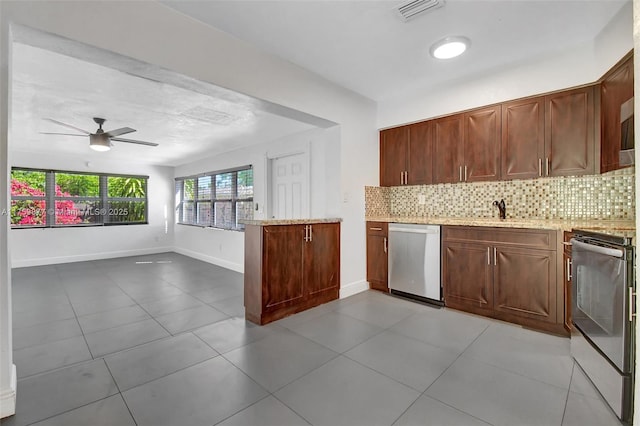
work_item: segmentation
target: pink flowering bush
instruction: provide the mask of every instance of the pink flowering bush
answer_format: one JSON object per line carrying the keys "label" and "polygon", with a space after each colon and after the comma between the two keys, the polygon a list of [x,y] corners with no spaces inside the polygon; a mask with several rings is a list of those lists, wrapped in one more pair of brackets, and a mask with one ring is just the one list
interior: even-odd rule
{"label": "pink flowering bush", "polygon": [[[11,225],[28,226],[46,225],[46,204],[45,200],[12,200],[11,211]],[[55,201],[56,224],[76,224],[83,221],[77,214],[77,210],[74,202],[69,199],[64,201]],[[44,191],[32,187],[26,183],[16,179],[11,179],[11,196],[24,196],[45,197]],[[61,191],[60,187],[56,184],[55,191],[57,197],[70,197],[69,193]]]}

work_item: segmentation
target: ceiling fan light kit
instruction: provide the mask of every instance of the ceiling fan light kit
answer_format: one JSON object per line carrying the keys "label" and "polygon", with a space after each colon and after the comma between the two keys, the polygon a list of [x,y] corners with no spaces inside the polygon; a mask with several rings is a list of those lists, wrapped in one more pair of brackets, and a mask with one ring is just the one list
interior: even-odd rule
{"label": "ceiling fan light kit", "polygon": [[96,151],[102,152],[111,150],[111,144],[109,138],[103,133],[99,133],[97,134],[90,134],[90,148]]}
{"label": "ceiling fan light kit", "polygon": [[63,122],[48,118],[45,118],[45,120],[73,129],[82,133],[82,135],[76,134],[61,133],[41,132],[43,134],[86,137],[88,134],[90,142],[89,145],[91,149],[102,152],[109,151],[112,145],[111,141],[123,142],[128,143],[156,147],[157,143],[129,139],[119,138],[118,136],[137,131],[136,130],[128,127],[124,127],[106,132],[102,129],[102,126],[107,119],[95,117],[93,119],[95,123],[99,125],[99,128],[93,133]]}

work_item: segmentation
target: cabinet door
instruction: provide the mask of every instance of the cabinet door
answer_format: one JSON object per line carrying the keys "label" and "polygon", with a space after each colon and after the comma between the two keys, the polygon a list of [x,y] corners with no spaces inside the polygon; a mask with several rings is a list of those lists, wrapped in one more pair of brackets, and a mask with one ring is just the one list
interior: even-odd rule
{"label": "cabinet door", "polygon": [[432,122],[427,122],[417,123],[410,126],[409,137],[409,144],[407,161],[408,173],[408,185],[431,184],[433,180],[432,178],[433,170],[432,165],[433,149]]}
{"label": "cabinet door", "polygon": [[286,226],[272,226],[264,227],[263,242],[264,251],[263,270],[263,312],[271,311],[288,307],[300,302],[304,298],[303,279],[303,260],[304,226],[298,225],[288,225]]}
{"label": "cabinet door", "polygon": [[381,235],[367,234],[367,281],[369,282],[372,289],[384,291],[388,291],[388,255],[387,250],[388,244],[386,236]]}
{"label": "cabinet door", "polygon": [[605,76],[601,84],[601,173],[613,170],[620,168],[619,159],[619,154],[621,146],[620,108],[622,103],[633,97],[634,91],[633,54],[619,65],[613,68],[611,72]]}
{"label": "cabinet door", "polygon": [[546,97],[545,106],[545,157],[544,162],[545,170],[544,174],[551,176],[582,175],[595,173],[595,150],[594,91],[593,86],[574,90],[559,93]]}
{"label": "cabinet door", "polygon": [[463,115],[459,114],[453,116],[441,118],[433,121],[433,183],[448,183],[459,182],[463,180],[462,172],[463,152],[463,145],[462,141],[463,133]]}
{"label": "cabinet door", "polygon": [[309,233],[309,240],[304,243],[304,263],[305,285],[305,295],[312,298],[319,297],[325,292],[336,291],[339,289],[340,253],[340,239],[339,224],[312,224]]}
{"label": "cabinet door", "polygon": [[407,158],[409,131],[407,126],[384,130],[380,132],[380,186],[396,186],[404,184],[404,173],[407,169],[406,158]]}
{"label": "cabinet door", "polygon": [[443,261],[442,282],[446,306],[463,309],[467,307],[474,309],[486,309],[490,310],[493,304],[491,288],[491,276],[489,247],[483,244],[452,242],[443,242]]}
{"label": "cabinet door", "polygon": [[501,107],[498,105],[466,113],[464,117],[464,153],[463,176],[465,181],[477,181],[500,180],[501,123]]}
{"label": "cabinet door", "polygon": [[513,179],[534,178],[542,175],[542,160],[544,152],[544,97],[539,97],[531,99],[509,102],[502,105],[502,179],[508,180]]}
{"label": "cabinet door", "polygon": [[494,310],[518,317],[524,317],[546,322],[556,323],[556,253],[552,251],[521,248],[505,248],[497,247],[495,251],[494,282]]}

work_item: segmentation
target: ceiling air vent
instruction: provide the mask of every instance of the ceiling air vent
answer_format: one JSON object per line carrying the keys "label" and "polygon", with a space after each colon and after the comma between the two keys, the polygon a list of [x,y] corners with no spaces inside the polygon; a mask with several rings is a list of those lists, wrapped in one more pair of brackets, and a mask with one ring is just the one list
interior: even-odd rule
{"label": "ceiling air vent", "polygon": [[397,11],[405,23],[412,19],[422,14],[439,8],[444,6],[445,0],[411,0],[413,1],[406,2],[396,8]]}

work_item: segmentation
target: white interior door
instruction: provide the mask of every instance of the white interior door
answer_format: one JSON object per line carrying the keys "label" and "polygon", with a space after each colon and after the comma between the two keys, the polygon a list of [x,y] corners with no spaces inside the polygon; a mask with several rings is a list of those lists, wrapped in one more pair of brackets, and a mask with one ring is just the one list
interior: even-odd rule
{"label": "white interior door", "polygon": [[272,193],[271,206],[272,218],[281,219],[309,218],[309,184],[307,159],[307,155],[301,154],[290,155],[272,159],[271,164]]}

